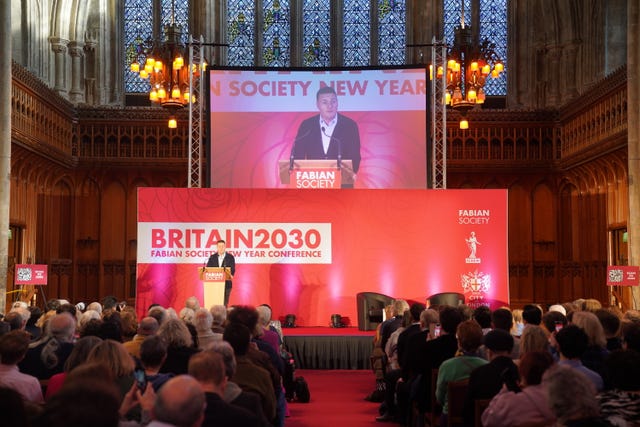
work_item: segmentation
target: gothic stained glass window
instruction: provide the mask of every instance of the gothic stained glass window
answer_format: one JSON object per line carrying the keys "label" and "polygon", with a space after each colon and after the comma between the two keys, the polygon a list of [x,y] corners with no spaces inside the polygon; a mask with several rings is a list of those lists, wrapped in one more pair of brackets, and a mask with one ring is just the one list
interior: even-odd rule
{"label": "gothic stained glass window", "polygon": [[130,71],[130,65],[136,58],[143,48],[143,42],[152,38],[152,29],[153,25],[151,12],[152,6],[152,0],[127,0],[124,6],[124,28],[125,50],[124,78],[125,92],[133,93],[146,92],[149,90],[149,81],[140,78],[138,74]]}
{"label": "gothic stained glass window", "polygon": [[273,67],[285,67],[290,65],[290,13],[288,0],[263,0],[263,17],[264,27],[262,35],[263,39],[263,65]]}
{"label": "gothic stained glass window", "polygon": [[[453,45],[454,39],[454,28],[460,26],[461,5],[461,1],[464,1],[465,25],[472,25],[471,20],[471,11],[472,7],[479,7],[480,40],[487,39],[495,44],[495,49],[498,56],[503,62],[507,72],[507,0],[448,0],[444,0],[444,29],[445,41],[449,46]],[[486,95],[502,96],[506,95],[506,72],[504,72],[497,78],[488,78],[485,88]]]}
{"label": "gothic stained glass window", "polygon": [[492,41],[495,45],[495,49],[498,56],[502,61],[505,67],[505,72],[501,73],[499,77],[488,79],[486,84],[485,91],[487,95],[506,95],[507,91],[506,73],[507,67],[507,0],[480,0],[480,38]]}
{"label": "gothic stained glass window", "polygon": [[378,62],[382,65],[400,65],[405,63],[406,27],[406,7],[405,0],[377,0],[378,4],[378,23],[379,39]]}
{"label": "gothic stained glass window", "polygon": [[[188,41],[189,27],[188,29],[189,15],[189,1],[187,0],[162,0],[162,26],[163,36],[165,27],[171,23],[173,18],[173,22],[178,25],[182,32],[181,37],[182,42],[186,44]],[[173,1],[175,6],[172,12],[172,1]]]}
{"label": "gothic stained glass window", "polygon": [[227,2],[227,36],[229,45],[228,52],[228,64],[235,66],[253,66],[255,63],[254,49],[255,39],[254,24],[255,26],[255,12],[253,0],[231,0]]}
{"label": "gothic stained glass window", "polygon": [[[139,74],[130,71],[130,65],[145,48],[150,46],[153,38],[153,0],[126,0],[124,6],[124,28],[125,50],[124,81],[126,93],[141,93],[148,92],[150,88],[149,80],[140,78]],[[179,25],[182,30],[182,40],[186,43],[188,35],[189,0],[174,0],[174,11],[173,22]],[[172,0],[162,0],[161,9],[162,20],[161,25],[162,37],[164,37],[164,27],[170,23],[172,18]]]}
{"label": "gothic stained glass window", "polygon": [[343,23],[343,52],[345,66],[365,66],[370,64],[370,0],[344,0]]}
{"label": "gothic stained glass window", "polygon": [[452,46],[454,42],[454,28],[461,26],[461,19],[462,5],[461,1],[464,1],[464,19],[466,27],[471,25],[471,0],[444,0],[443,4],[444,16],[444,41],[450,46]]}
{"label": "gothic stained glass window", "polygon": [[303,65],[311,67],[321,67],[330,65],[330,57],[329,53],[330,49],[330,4],[329,0],[303,0]]}

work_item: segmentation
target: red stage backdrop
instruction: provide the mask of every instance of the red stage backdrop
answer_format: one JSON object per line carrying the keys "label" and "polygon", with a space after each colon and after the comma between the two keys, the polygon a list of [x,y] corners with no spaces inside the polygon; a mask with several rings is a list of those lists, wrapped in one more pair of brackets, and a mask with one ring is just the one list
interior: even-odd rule
{"label": "red stage backdrop", "polygon": [[329,325],[331,314],[338,313],[357,323],[356,293],[366,291],[377,292],[394,297],[423,301],[432,294],[443,292],[462,292],[471,305],[487,303],[494,307],[508,303],[507,216],[507,190],[337,190],[140,188],[138,194],[137,311],[141,316],[152,302],[180,310],[189,296],[196,295],[202,302],[202,284],[198,278],[198,271],[215,250],[215,242],[221,238],[227,241],[228,250],[235,255],[237,267],[230,304],[271,304],[275,318],[290,313],[296,314],[298,325],[313,326]]}

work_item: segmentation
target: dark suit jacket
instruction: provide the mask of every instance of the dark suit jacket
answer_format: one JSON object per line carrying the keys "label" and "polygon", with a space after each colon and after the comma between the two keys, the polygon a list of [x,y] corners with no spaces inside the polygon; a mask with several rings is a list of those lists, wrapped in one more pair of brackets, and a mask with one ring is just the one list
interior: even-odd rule
{"label": "dark suit jacket", "polygon": [[226,426],[233,427],[260,427],[262,424],[261,420],[255,415],[244,409],[224,402],[220,396],[214,393],[206,392],[205,395],[207,405],[205,411],[205,418],[202,427],[211,426],[222,427]]}
{"label": "dark suit jacket", "polygon": [[518,369],[510,357],[498,356],[488,363],[473,370],[470,375],[468,389],[463,412],[466,425],[473,425],[475,408],[475,400],[484,399],[490,399],[497,395],[502,387],[503,383],[502,375],[503,371],[508,370],[509,374],[512,378],[519,378]]}
{"label": "dark suit jacket", "polygon": [[360,140],[358,126],[353,120],[341,114],[338,114],[338,120],[333,132],[329,146],[325,155],[322,142],[322,131],[319,124],[319,114],[303,121],[298,129],[297,135],[293,145],[291,155],[296,159],[337,159],[340,151],[342,160],[352,160],[354,172],[358,171],[361,158],[360,151]]}
{"label": "dark suit jacket", "polygon": [[[222,263],[222,267],[229,267],[231,271],[231,276],[235,275],[235,257],[228,252],[226,252],[225,256]],[[217,253],[210,256],[207,263],[206,267],[220,267],[219,262],[219,257]],[[228,280],[224,282],[226,288],[231,288],[232,284],[232,280]]]}

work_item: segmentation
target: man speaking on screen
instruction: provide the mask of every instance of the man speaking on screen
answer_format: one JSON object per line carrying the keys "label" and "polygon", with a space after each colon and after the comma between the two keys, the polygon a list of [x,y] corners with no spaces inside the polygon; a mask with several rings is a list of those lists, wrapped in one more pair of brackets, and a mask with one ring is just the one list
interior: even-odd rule
{"label": "man speaking on screen", "polygon": [[338,113],[338,102],[337,95],[333,87],[325,86],[319,89],[316,96],[316,103],[319,114],[305,120],[301,123],[292,147],[291,159],[310,160],[324,159],[351,160],[354,173],[358,172],[361,158],[360,151],[360,140],[358,126],[352,119]]}
{"label": "man speaking on screen", "polygon": [[[226,244],[225,240],[217,240],[217,252],[209,257],[206,267],[221,267],[228,268],[232,279],[235,273],[235,259],[233,255],[226,252]],[[225,280],[224,306],[228,306],[229,298],[232,287],[232,280]]]}

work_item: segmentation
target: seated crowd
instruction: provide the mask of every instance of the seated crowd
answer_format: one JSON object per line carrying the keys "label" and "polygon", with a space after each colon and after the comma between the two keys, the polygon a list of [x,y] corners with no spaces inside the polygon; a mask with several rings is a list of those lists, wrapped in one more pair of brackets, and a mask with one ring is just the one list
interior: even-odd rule
{"label": "seated crowd", "polygon": [[282,379],[284,364],[281,356],[282,334],[276,322],[271,322],[271,310],[266,304],[257,308],[246,306],[200,308],[197,298],[189,298],[180,312],[153,304],[142,319],[138,319],[134,310],[111,296],[98,303],[73,305],[63,300],[48,301],[46,313],[22,303],[16,303],[0,324],[0,409],[6,422],[13,426],[209,426],[283,426],[287,409]]}
{"label": "seated crowd", "polygon": [[387,309],[387,319],[378,326],[371,359],[377,388],[364,399],[380,403],[378,421],[410,426],[640,426],[640,312],[632,309],[624,313],[615,307],[603,308],[597,300],[582,300],[544,308],[531,304],[513,311],[506,307],[492,311],[484,305],[473,309],[466,305],[426,307],[422,304],[396,300]]}

